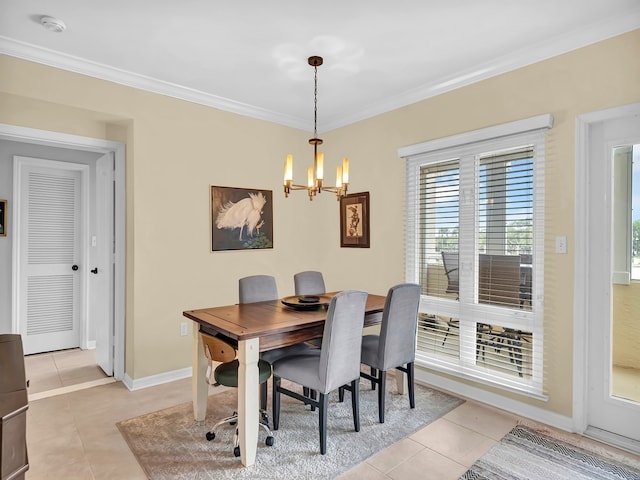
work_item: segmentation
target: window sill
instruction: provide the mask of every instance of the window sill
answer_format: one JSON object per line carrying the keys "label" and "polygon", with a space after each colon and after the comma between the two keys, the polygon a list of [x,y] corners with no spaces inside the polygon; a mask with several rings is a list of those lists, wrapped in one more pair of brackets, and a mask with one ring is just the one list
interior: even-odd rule
{"label": "window sill", "polygon": [[519,382],[511,380],[507,380],[503,377],[492,379],[481,372],[474,372],[448,363],[434,357],[417,354],[415,365],[437,373],[442,373],[463,380],[472,381],[482,386],[495,388],[507,392],[513,393],[546,402],[549,400],[549,397],[533,386],[525,385]]}

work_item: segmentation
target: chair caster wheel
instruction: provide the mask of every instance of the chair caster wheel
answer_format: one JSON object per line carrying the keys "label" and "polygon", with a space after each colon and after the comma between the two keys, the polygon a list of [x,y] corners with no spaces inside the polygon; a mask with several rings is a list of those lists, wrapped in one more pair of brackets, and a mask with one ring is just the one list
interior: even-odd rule
{"label": "chair caster wheel", "polygon": [[240,457],[241,453],[240,452],[240,448],[238,445],[236,448],[235,446],[233,452],[235,457]]}
{"label": "chair caster wheel", "polygon": [[266,442],[265,442],[267,446],[273,446],[275,442],[275,438],[273,436],[269,436],[266,438]]}
{"label": "chair caster wheel", "polygon": [[216,435],[215,434],[214,432],[207,432],[206,434],[206,438],[209,442],[210,441],[214,440]]}

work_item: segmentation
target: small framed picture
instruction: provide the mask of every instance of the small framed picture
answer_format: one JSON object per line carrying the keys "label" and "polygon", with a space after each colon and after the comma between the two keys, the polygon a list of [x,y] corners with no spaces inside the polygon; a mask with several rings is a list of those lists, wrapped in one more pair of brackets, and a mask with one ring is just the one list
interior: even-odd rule
{"label": "small framed picture", "polygon": [[218,186],[210,186],[211,220],[211,251],[263,249],[273,248],[273,202],[271,190],[264,190]]}
{"label": "small framed picture", "polygon": [[363,192],[346,195],[340,199],[340,227],[341,247],[370,248],[370,221],[369,192]]}
{"label": "small framed picture", "polygon": [[7,234],[7,200],[0,200],[0,236],[6,236]]}

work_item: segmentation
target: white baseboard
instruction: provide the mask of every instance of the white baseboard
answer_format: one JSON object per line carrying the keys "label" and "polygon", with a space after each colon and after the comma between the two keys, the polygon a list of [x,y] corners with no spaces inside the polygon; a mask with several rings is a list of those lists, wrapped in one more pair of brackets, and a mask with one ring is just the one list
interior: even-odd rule
{"label": "white baseboard", "polygon": [[137,379],[132,379],[126,372],[123,379],[123,384],[131,391],[159,385],[170,382],[186,378],[190,378],[192,375],[192,367],[190,367],[181,369],[141,378]]}
{"label": "white baseboard", "polygon": [[535,406],[506,397],[463,383],[444,377],[430,373],[421,369],[415,369],[415,381],[423,383],[497,408],[562,430],[574,433],[575,431],[573,419]]}

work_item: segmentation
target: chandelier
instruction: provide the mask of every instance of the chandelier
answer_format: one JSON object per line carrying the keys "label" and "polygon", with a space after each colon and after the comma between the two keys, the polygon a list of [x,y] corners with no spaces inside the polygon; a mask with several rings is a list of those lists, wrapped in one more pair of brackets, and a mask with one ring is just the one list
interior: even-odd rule
{"label": "chandelier", "polygon": [[323,186],[324,172],[323,164],[324,162],[324,156],[322,152],[318,152],[318,145],[322,145],[323,140],[317,137],[317,67],[323,64],[323,58],[318,56],[310,56],[308,60],[309,65],[314,67],[314,137],[309,140],[309,144],[313,145],[313,167],[308,167],[307,185],[297,185],[293,183],[293,155],[287,155],[284,167],[284,193],[287,198],[292,190],[307,190],[310,201],[316,194],[320,194],[323,190],[335,193],[338,200],[346,194],[348,185],[349,171],[349,162],[348,158],[344,158],[341,165],[337,166],[336,181],[336,187]]}

